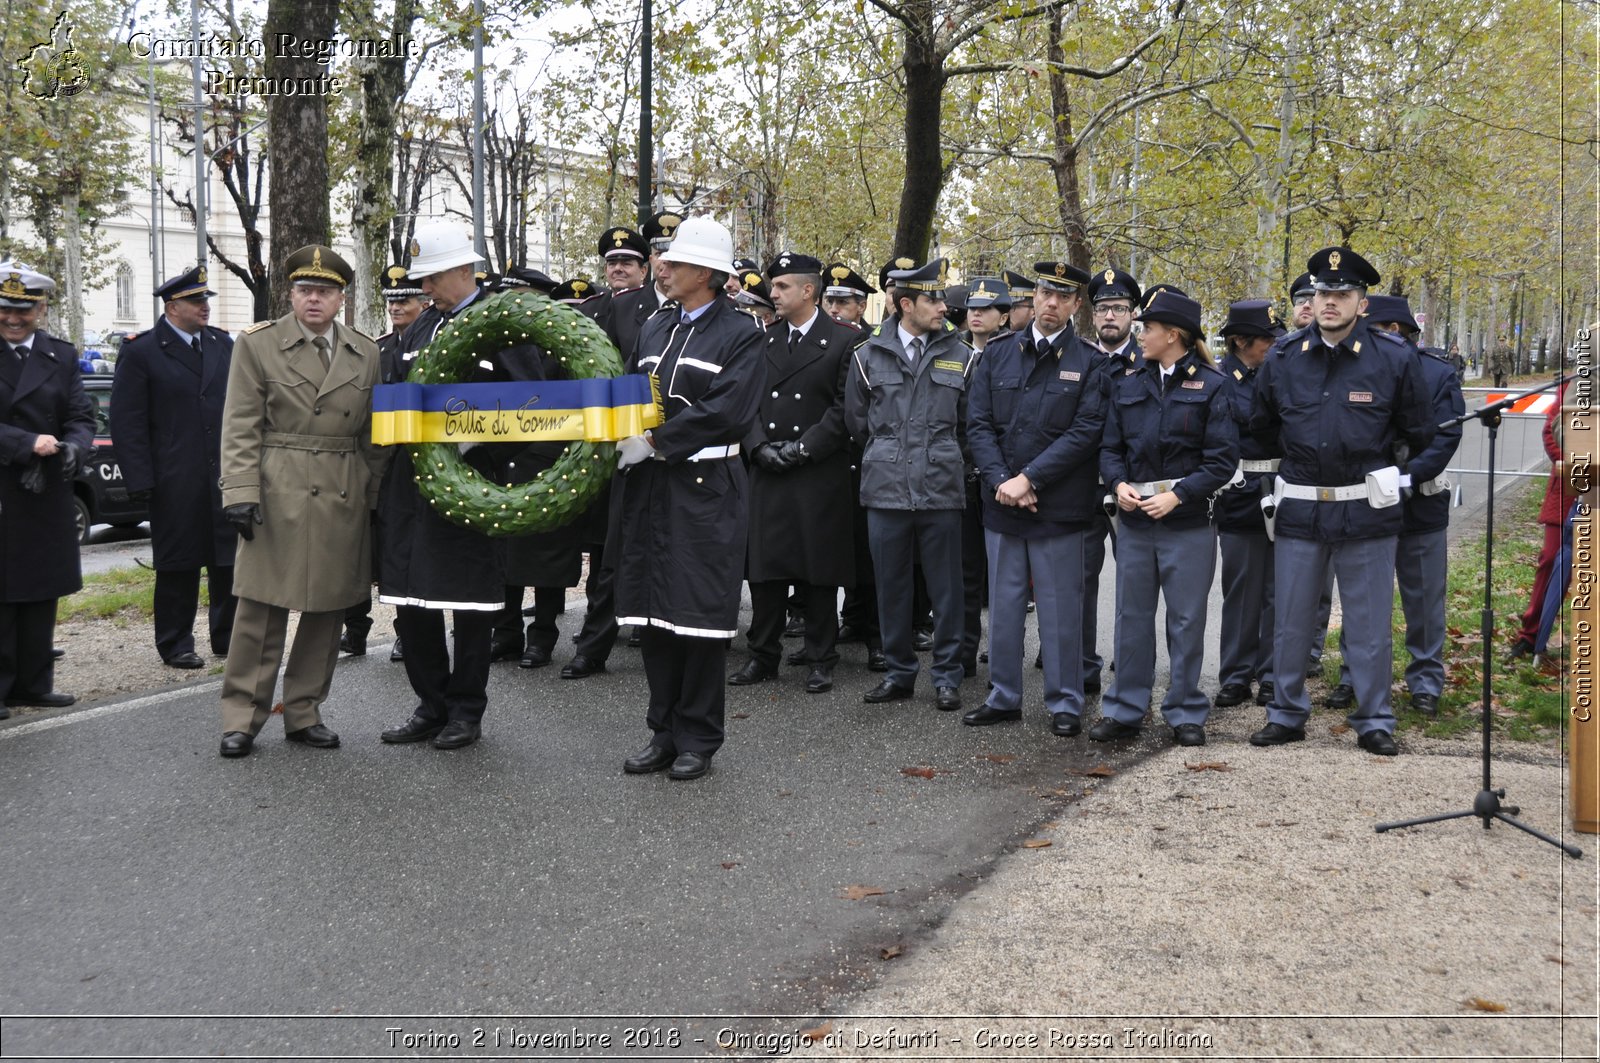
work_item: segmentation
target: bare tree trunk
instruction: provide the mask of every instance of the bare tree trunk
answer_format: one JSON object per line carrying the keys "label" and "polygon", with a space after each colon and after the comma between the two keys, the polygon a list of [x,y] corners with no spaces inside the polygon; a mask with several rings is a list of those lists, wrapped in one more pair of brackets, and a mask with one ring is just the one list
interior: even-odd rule
{"label": "bare tree trunk", "polygon": [[[268,141],[271,166],[269,209],[273,230],[270,269],[270,307],[274,317],[288,311],[288,290],[283,261],[291,251],[312,243],[327,244],[331,228],[327,149],[327,98],[316,91],[268,96]],[[303,40],[333,40],[337,16],[337,0],[270,0],[262,33],[270,42],[276,33],[293,33]],[[265,66],[266,77],[288,80],[319,79],[327,70],[309,58],[281,56],[271,48]]]}
{"label": "bare tree trunk", "polygon": [[905,174],[894,242],[894,254],[925,261],[932,241],[933,221],[945,178],[942,150],[942,94],[946,78],[943,61],[936,48],[933,0],[908,0],[905,6],[909,16],[904,35],[903,68],[906,94],[904,122],[905,148]]}
{"label": "bare tree trunk", "polygon": [[[1049,74],[1053,138],[1051,168],[1058,194],[1058,210],[1067,246],[1067,260],[1086,271],[1092,268],[1078,172],[1079,150],[1074,138],[1072,101],[1068,76],[1063,70],[1064,56],[1062,45],[1063,9],[1057,8],[1051,12],[1048,24],[1047,60],[1051,68]],[[1089,308],[1085,302],[1077,316],[1077,328],[1082,335],[1092,335]]]}
{"label": "bare tree trunk", "polygon": [[[358,125],[354,181],[356,193],[351,219],[355,246],[357,283],[354,297],[356,326],[376,334],[388,329],[379,280],[390,261],[389,224],[395,213],[394,179],[397,112],[406,90],[406,60],[403,53],[391,58],[356,59],[353,64],[360,94],[361,121]],[[352,31],[381,37],[371,0],[347,1],[347,18],[354,22]],[[393,19],[387,31],[396,41],[408,37],[417,15],[417,0],[395,0]]]}
{"label": "bare tree trunk", "polygon": [[80,212],[80,192],[75,188],[63,194],[62,207],[64,226],[63,236],[65,297],[64,301],[67,335],[73,345],[81,349],[83,340],[82,234]]}

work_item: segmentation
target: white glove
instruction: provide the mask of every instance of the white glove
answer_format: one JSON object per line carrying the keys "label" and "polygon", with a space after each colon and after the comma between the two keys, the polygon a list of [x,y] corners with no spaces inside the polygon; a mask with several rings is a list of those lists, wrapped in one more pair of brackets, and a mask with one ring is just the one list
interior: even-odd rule
{"label": "white glove", "polygon": [[617,443],[618,467],[623,468],[650,459],[654,454],[654,447],[641,435],[635,435],[623,439]]}

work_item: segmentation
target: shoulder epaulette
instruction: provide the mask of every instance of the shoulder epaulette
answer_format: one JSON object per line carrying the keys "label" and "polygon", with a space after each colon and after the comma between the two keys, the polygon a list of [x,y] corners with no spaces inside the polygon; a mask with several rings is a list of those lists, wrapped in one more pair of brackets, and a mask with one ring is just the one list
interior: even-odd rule
{"label": "shoulder epaulette", "polygon": [[253,334],[269,327],[274,323],[270,320],[256,322],[243,330],[242,334]]}

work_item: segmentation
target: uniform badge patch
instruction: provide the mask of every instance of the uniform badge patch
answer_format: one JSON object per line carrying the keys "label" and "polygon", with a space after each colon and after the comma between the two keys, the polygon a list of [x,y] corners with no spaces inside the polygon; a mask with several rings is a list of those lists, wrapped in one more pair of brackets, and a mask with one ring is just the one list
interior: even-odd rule
{"label": "uniform badge patch", "polygon": [[1081,381],[1081,373],[1077,371],[1064,370],[1059,372],[1059,379],[1067,381]]}
{"label": "uniform badge patch", "polygon": [[1373,396],[1372,392],[1356,391],[1349,392],[1349,401],[1355,403],[1373,403]]}
{"label": "uniform badge patch", "polygon": [[1200,380],[1186,380],[1180,382],[1180,386],[1185,389],[1203,390],[1204,386],[1204,381]]}
{"label": "uniform badge patch", "polygon": [[1242,382],[1243,376],[1242,371],[1238,369],[1233,370],[1233,374],[1236,380],[1241,380]]}
{"label": "uniform badge patch", "polygon": [[960,361],[937,359],[933,362],[933,368],[958,372],[964,371],[964,366]]}

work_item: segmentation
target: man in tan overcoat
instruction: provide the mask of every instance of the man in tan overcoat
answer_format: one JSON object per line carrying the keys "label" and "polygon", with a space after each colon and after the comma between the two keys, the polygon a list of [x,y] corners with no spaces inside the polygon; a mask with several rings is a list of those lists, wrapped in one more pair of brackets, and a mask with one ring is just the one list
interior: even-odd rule
{"label": "man in tan overcoat", "polygon": [[379,376],[379,351],[372,338],[336,322],[353,270],[328,247],[312,245],[294,252],[287,261],[292,313],[248,328],[235,343],[223,419],[221,482],[224,511],[241,535],[233,579],[238,608],[221,697],[223,757],[246,756],[270,712],[291,608],[301,613],[283,684],[284,725],[287,739],[318,748],[337,748],[340,738],[322,723],[319,708],[331,687],[344,611],[367,596],[371,549],[369,511],[375,504],[385,453],[370,442],[371,395]]}

